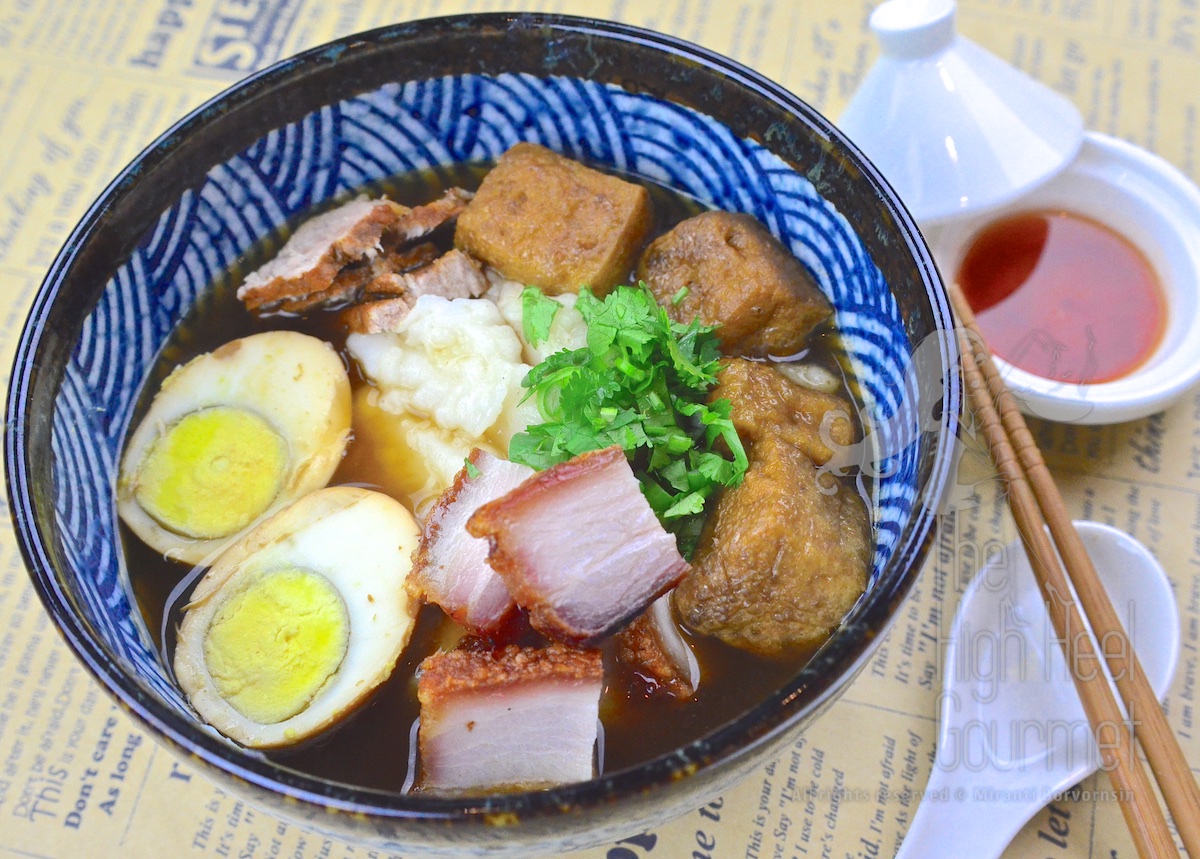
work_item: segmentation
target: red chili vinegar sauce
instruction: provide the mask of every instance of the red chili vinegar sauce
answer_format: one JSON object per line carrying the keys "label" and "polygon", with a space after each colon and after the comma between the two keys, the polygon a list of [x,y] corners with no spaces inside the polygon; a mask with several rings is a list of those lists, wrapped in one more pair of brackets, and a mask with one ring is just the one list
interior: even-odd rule
{"label": "red chili vinegar sauce", "polygon": [[1096,221],[1066,211],[1037,211],[1008,216],[986,227],[973,241],[958,271],[958,282],[977,318],[980,328],[992,351],[1013,365],[1039,376],[1074,384],[1113,381],[1140,367],[1158,346],[1166,326],[1166,299],[1159,279],[1143,253],[1127,239]]}

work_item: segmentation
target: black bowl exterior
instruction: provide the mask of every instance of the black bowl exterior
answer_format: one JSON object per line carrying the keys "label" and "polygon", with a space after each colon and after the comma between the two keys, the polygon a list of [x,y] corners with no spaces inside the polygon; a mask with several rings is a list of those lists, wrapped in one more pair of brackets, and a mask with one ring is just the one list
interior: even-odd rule
{"label": "black bowl exterior", "polygon": [[[433,19],[383,28],[312,50],[253,76],[192,113],[141,154],[107,189],[69,238],[35,300],[18,349],[9,395],[5,447],[12,514],[29,571],[44,603],[71,647],[116,699],[169,745],[191,756],[229,785],[319,829],[378,846],[434,852],[562,850],[601,843],[695,807],[780,751],[802,726],[829,703],[863,664],[912,584],[930,545],[938,500],[947,481],[960,401],[952,316],[934,265],[913,222],[874,168],[824,119],[793,95],[744,67],[687,43],[627,26],[570,17],[497,14]],[[115,271],[180,194],[199,185],[212,167],[242,151],[268,132],[331,103],[393,82],[467,73],[495,75],[506,72],[567,76],[608,83],[685,106],[718,119],[737,137],[757,141],[799,172],[850,222],[859,225],[863,245],[893,291],[910,344],[931,344],[934,372],[916,382],[939,407],[921,427],[913,481],[921,492],[911,516],[898,528],[891,560],[842,628],[788,686],[709,736],[642,766],[551,791],[491,796],[477,800],[385,793],[325,782],[239,751],[199,729],[122,670],[79,608],[56,529],[50,441],[52,411],[66,364],[86,317]]]}

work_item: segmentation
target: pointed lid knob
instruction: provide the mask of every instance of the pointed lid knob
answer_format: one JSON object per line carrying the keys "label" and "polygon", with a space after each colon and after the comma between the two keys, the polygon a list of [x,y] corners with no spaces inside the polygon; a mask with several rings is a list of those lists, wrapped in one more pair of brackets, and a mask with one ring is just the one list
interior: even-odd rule
{"label": "pointed lid knob", "polygon": [[952,0],[909,0],[909,2],[886,2],[879,6],[871,16],[869,23],[879,42],[882,53],[894,58],[914,58],[928,56],[950,46],[956,35],[955,19],[956,3]]}

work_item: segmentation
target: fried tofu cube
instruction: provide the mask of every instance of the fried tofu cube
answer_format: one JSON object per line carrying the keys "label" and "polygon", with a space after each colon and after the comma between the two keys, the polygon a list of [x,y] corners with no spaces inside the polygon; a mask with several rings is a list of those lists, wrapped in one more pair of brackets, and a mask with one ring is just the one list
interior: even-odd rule
{"label": "fried tofu cube", "polygon": [[454,244],[512,280],[539,287],[549,295],[578,292],[585,284],[601,296],[626,279],[653,222],[650,194],[643,187],[600,172],[532,143],[518,143],[505,153],[485,178],[475,197],[458,218]]}

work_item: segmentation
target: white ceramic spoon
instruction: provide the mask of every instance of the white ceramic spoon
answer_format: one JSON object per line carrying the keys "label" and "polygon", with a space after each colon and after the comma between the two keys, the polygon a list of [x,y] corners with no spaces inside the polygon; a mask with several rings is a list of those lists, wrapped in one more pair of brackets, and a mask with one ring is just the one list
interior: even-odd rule
{"label": "white ceramic spoon", "polygon": [[[1022,545],[1018,539],[980,571],[963,596],[946,653],[937,758],[919,805],[896,859],[992,859],[1000,856],[1019,830],[1049,801],[1098,769],[1099,753]],[[1180,646],[1178,610],[1167,576],[1151,553],[1137,540],[1114,528],[1090,521],[1075,524],[1159,699],[1164,697],[1174,674]]]}

